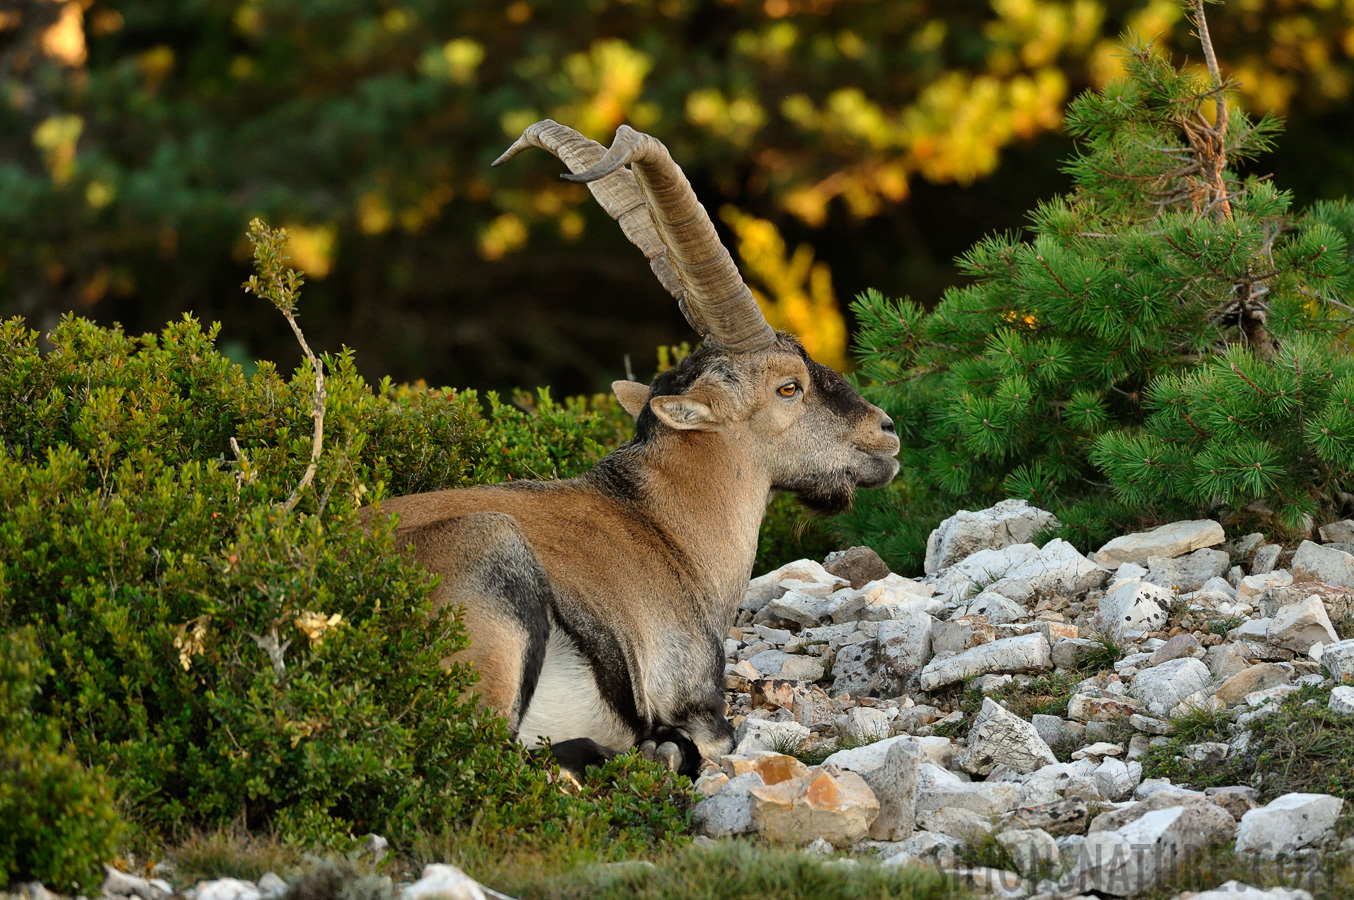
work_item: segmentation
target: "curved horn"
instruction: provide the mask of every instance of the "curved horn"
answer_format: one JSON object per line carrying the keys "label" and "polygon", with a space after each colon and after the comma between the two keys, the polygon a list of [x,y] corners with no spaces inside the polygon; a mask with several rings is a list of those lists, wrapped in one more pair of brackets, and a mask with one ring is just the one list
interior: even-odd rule
{"label": "curved horn", "polygon": [[[664,288],[678,300],[679,307],[689,323],[698,333],[705,334],[704,323],[688,309],[681,282],[669,261],[667,249],[656,229],[646,201],[631,171],[623,168],[586,184],[598,203],[620,226],[626,237],[644,253],[654,273]],[[546,118],[528,127],[517,141],[491,164],[496,167],[511,159],[528,146],[547,150],[559,159],[573,172],[586,171],[605,155],[606,148],[573,129]]]}
{"label": "curved horn", "polygon": [[[681,293],[674,291],[690,324],[705,338],[740,352],[761,349],[774,342],[775,336],[684,174],[661,142],[624,124],[618,129],[612,146],[599,156],[594,156],[601,147],[569,129],[547,120],[531,127],[500,161],[520,151],[519,144],[545,147],[558,155],[572,171],[561,178],[589,185],[608,212],[619,219],[594,187],[627,172],[645,203],[653,226],[680,283]],[[587,144],[585,151],[570,150],[572,161],[544,143],[544,135],[562,134],[576,136],[574,145]],[[652,262],[657,258],[646,250]]]}

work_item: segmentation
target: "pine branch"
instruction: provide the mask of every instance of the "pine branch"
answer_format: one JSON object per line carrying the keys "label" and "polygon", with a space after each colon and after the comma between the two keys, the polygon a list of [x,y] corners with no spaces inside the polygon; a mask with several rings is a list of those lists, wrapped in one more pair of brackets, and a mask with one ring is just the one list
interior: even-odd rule
{"label": "pine branch", "polygon": [[[1206,165],[1206,178],[1216,200],[1215,210],[1220,218],[1232,219],[1231,205],[1228,198],[1224,175],[1226,164],[1226,135],[1228,124],[1228,115],[1225,85],[1223,81],[1207,24],[1204,9],[1204,0],[1193,0],[1195,23],[1213,88],[1211,92],[1215,103],[1215,121],[1211,126],[1200,116],[1204,123],[1196,132],[1187,120],[1182,121],[1186,131]],[[1196,142],[1196,133],[1201,140]]]}

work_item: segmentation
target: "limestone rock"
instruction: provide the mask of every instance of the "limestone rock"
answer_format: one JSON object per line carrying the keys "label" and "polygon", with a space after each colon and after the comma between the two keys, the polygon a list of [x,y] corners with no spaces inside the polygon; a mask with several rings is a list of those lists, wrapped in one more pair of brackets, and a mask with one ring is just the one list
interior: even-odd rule
{"label": "limestone rock", "polygon": [[933,656],[932,641],[932,630],[936,620],[926,612],[914,611],[899,618],[878,623],[875,683],[891,689],[888,694],[915,689],[921,671]]}
{"label": "limestone rock", "polygon": [[935,621],[931,629],[931,645],[934,654],[949,653],[961,653],[966,650],[991,642],[995,639],[994,629],[985,616],[971,616],[953,617],[947,621]]}
{"label": "limestone rock", "polygon": [[973,676],[995,673],[1033,672],[1046,670],[1052,667],[1051,652],[1048,642],[1041,634],[1034,633],[1013,637],[1000,639],[943,659],[934,659],[924,667],[919,680],[921,688],[928,691]]}
{"label": "limestone rock", "polygon": [[1057,844],[1052,835],[1042,829],[1031,828],[1029,829],[1008,829],[997,834],[996,839],[1009,853],[1021,875],[1029,878],[1056,871],[1062,865]]}
{"label": "limestone rock", "polygon": [[1290,568],[1295,583],[1308,582],[1316,582],[1347,587],[1354,587],[1354,556],[1344,551],[1323,546],[1310,541],[1303,541],[1294,555]]}
{"label": "limestone rock", "polygon": [[968,809],[945,807],[921,812],[916,816],[916,826],[924,831],[943,834],[967,843],[973,842],[992,832],[993,826],[990,818]]}
{"label": "limestone rock", "polygon": [[880,685],[876,679],[879,668],[879,661],[877,656],[878,644],[874,638],[840,646],[835,655],[832,670],[833,682],[831,688],[831,694],[849,693],[855,695],[873,694]]}
{"label": "limestone rock", "polygon": [[1212,680],[1207,666],[1192,657],[1170,661],[1138,673],[1130,690],[1131,695],[1143,701],[1150,711],[1158,715],[1167,715],[1183,700],[1196,692],[1204,689]]}
{"label": "limestone rock", "polygon": [[1124,641],[1140,637],[1151,631],[1159,630],[1166,624],[1168,608],[1174,596],[1170,589],[1146,583],[1136,579],[1127,579],[1118,582],[1100,599],[1095,617],[1095,625],[1100,631],[1118,641]]}
{"label": "limestone rock", "polygon": [[835,775],[822,767],[816,767],[803,777],[768,786],[753,786],[750,790],[752,798],[752,819],[758,833],[768,840],[783,843],[806,843],[820,837],[837,847],[865,838],[879,811],[879,804],[870,788],[860,776],[850,772],[841,772]]}
{"label": "limestone rock", "polygon": [[135,897],[144,900],[167,900],[174,892],[171,885],[160,879],[148,879],[122,872],[105,864],[105,878],[101,886],[102,895],[114,897]]}
{"label": "limestone rock", "polygon": [[[1236,592],[1235,599],[1242,603],[1254,604],[1270,590],[1277,587],[1285,587],[1292,584],[1293,580],[1292,574],[1286,570],[1279,570],[1263,573],[1255,573],[1240,579]],[[1273,613],[1263,613],[1268,616]]]}
{"label": "limestone rock", "polygon": [[1354,716],[1354,686],[1342,685],[1334,688],[1331,693],[1329,703],[1329,709],[1333,712],[1343,715]]}
{"label": "limestone rock", "polygon": [[1189,895],[1187,900],[1313,900],[1313,894],[1303,889],[1277,887],[1267,889],[1256,888],[1234,880],[1230,880],[1215,889]]}
{"label": "limestone rock", "polygon": [[919,791],[917,798],[917,811],[919,815],[923,812],[944,808],[963,808],[987,817],[992,817],[1016,807],[1019,803],[1020,785],[1008,782],[987,782],[932,784]]}
{"label": "limestone rock", "polygon": [[1152,555],[1147,561],[1149,572],[1143,582],[1173,589],[1178,593],[1200,590],[1207,581],[1226,572],[1231,561],[1225,550],[1201,549],[1188,554],[1173,558]]}
{"label": "limestone rock", "polygon": [[821,596],[826,596],[839,588],[849,586],[849,582],[826,571],[822,565],[813,560],[803,559],[789,563],[750,581],[739,608],[754,613],[760,611],[770,600],[780,597],[789,589],[783,582],[797,582],[803,585],[820,585]]}
{"label": "limestone rock", "polygon": [[794,681],[816,681],[824,676],[824,668],[821,658],[786,653],[780,650],[767,650],[753,656],[747,660],[763,677]]}
{"label": "limestone rock", "polygon": [[1200,658],[1204,655],[1204,651],[1198,640],[1193,634],[1186,632],[1174,636],[1167,640],[1165,644],[1155,650],[1148,661],[1148,666],[1156,666],[1173,659],[1184,658]]}
{"label": "limestone rock", "polygon": [[969,733],[967,751],[957,759],[962,770],[979,775],[989,775],[997,765],[1004,765],[1019,773],[1031,773],[1046,765],[1058,762],[1050,747],[1040,736],[1034,726],[1004,708],[990,698],[986,697]]}
{"label": "limestone rock", "polygon": [[887,577],[890,573],[888,566],[872,548],[861,546],[857,546],[830,553],[824,562],[824,568],[828,573],[847,580],[852,588],[858,589],[870,582]]}
{"label": "limestone rock", "polygon": [[846,593],[829,594],[823,597],[814,596],[799,590],[789,590],[781,595],[770,600],[757,615],[754,621],[764,624],[783,625],[787,624],[802,627],[812,627],[830,621],[833,613],[838,606],[848,598]]}
{"label": "limestone rock", "polygon": [[890,743],[883,765],[865,775],[866,782],[873,791],[879,805],[879,811],[868,833],[871,840],[896,841],[907,839],[915,831],[918,778],[921,755],[917,742],[909,738]]}
{"label": "limestone rock", "polygon": [[1000,820],[1000,827],[1015,827],[1042,830],[1052,835],[1084,834],[1091,819],[1089,803],[1084,797],[1069,797],[1049,802],[1019,807],[1008,812]]}
{"label": "limestone rock", "polygon": [[961,617],[984,617],[990,624],[999,625],[1021,622],[1030,616],[1028,611],[1020,604],[992,590],[987,590],[967,602],[952,616],[951,620]]}
{"label": "limestone rock", "polygon": [[1324,647],[1321,656],[1321,665],[1330,673],[1332,678],[1338,683],[1354,680],[1354,639],[1348,639]]}
{"label": "limestone rock", "polygon": [[1025,602],[1037,596],[1049,596],[1053,595],[1076,596],[1104,585],[1109,575],[1108,571],[1087,559],[1070,544],[1062,539],[1053,539],[1035,553],[1008,569],[1001,579],[990,585],[988,589],[1017,602]]}
{"label": "limestone rock", "polygon": [[1026,500],[1010,499],[1001,502],[988,509],[977,512],[962,510],[942,522],[931,534],[928,540],[924,564],[924,573],[931,575],[984,549],[998,549],[1016,544],[1029,543],[1038,532],[1059,526],[1058,520],[1050,513],[1032,506]]}
{"label": "limestone rock", "polygon": [[736,747],[734,753],[739,754],[746,754],[752,751],[763,750],[781,750],[799,746],[810,737],[810,730],[796,722],[778,722],[761,719],[747,719],[735,729]]}
{"label": "limestone rock", "polygon": [[1344,804],[1341,798],[1326,794],[1290,793],[1280,797],[1265,806],[1245,813],[1237,829],[1236,848],[1237,853],[1251,852],[1267,857],[1290,853],[1298,849],[1323,843],[1333,835],[1336,821]]}
{"label": "limestone rock", "polygon": [[692,809],[692,823],[699,833],[714,838],[751,833],[754,829],[752,818],[752,800],[750,792],[752,787],[764,784],[762,779],[756,772],[746,772],[730,779],[713,795],[698,802]]}
{"label": "limestone rock", "polygon": [[1320,597],[1313,595],[1300,602],[1281,608],[1275,613],[1268,630],[1267,639],[1276,645],[1305,654],[1314,643],[1333,644],[1339,640]]}
{"label": "limestone rock", "polygon": [[1346,519],[1319,527],[1319,534],[1322,542],[1326,543],[1354,541],[1354,520]]}
{"label": "limestone rock", "polygon": [[1096,832],[1088,835],[1077,856],[1074,868],[1059,881],[1060,892],[1094,891],[1115,896],[1128,896],[1144,891],[1204,844],[1205,836],[1188,832],[1185,809],[1177,807],[1151,812],[1117,830]]}
{"label": "limestone rock", "polygon": [[[481,886],[456,866],[445,864],[430,864],[423,867],[421,879],[405,887],[400,893],[401,900],[474,900],[486,900],[486,896]],[[202,897],[200,885],[198,897]]]}
{"label": "limestone rock", "polygon": [[1257,604],[1260,616],[1271,617],[1281,608],[1305,600],[1311,596],[1319,597],[1331,619],[1336,620],[1354,617],[1354,588],[1310,582],[1294,585],[1280,585],[1269,588],[1260,597]]}
{"label": "limestone rock", "polygon": [[1164,790],[1156,792],[1141,801],[1101,813],[1090,823],[1090,832],[1114,831],[1123,827],[1151,812],[1179,807],[1185,811],[1184,827],[1186,831],[1206,834],[1210,840],[1230,839],[1236,821],[1225,809],[1193,792]]}
{"label": "limestone rock", "polygon": [[1247,695],[1287,683],[1291,680],[1293,671],[1291,666],[1279,663],[1260,663],[1249,667],[1228,678],[1218,686],[1215,696],[1227,706],[1236,706],[1244,702]]}
{"label": "limestone rock", "polygon": [[882,709],[859,706],[850,709],[837,720],[837,728],[844,738],[857,742],[877,741],[888,736],[891,719],[886,710]]}
{"label": "limestone rock", "polygon": [[1094,562],[1107,568],[1115,568],[1124,563],[1146,564],[1150,557],[1173,558],[1197,550],[1222,544],[1225,537],[1222,527],[1214,520],[1195,520],[1167,524],[1147,532],[1136,533],[1115,538],[1106,544],[1091,557]]}
{"label": "limestone rock", "polygon": [[1283,549],[1281,545],[1272,543],[1260,546],[1254,552],[1250,569],[1251,575],[1258,575],[1271,572],[1275,569]]}
{"label": "limestone rock", "polygon": [[[197,900],[261,900],[262,893],[255,883],[235,878],[223,878],[207,881],[199,882],[194,889]],[[449,896],[455,900],[484,900],[484,894],[477,883],[460,873],[465,882],[460,887],[460,893],[453,889],[437,892],[436,896]],[[412,892],[417,883],[407,888],[402,896],[411,900],[435,895]],[[425,868],[425,880],[428,873]]]}

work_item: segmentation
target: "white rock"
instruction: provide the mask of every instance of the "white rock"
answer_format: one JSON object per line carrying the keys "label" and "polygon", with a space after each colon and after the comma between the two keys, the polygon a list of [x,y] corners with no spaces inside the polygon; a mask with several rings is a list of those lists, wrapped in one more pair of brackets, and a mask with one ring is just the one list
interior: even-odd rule
{"label": "white rock", "polygon": [[1354,686],[1341,685],[1334,688],[1331,693],[1329,703],[1329,709],[1333,712],[1338,714],[1354,716]]}
{"label": "white rock", "polygon": [[832,773],[816,766],[805,775],[770,785],[754,786],[750,789],[752,800],[752,818],[758,834],[771,842],[804,844],[820,837],[839,847],[865,838],[880,808],[872,791],[860,776],[851,772]]}
{"label": "white rock", "polygon": [[946,807],[919,812],[916,817],[916,826],[924,831],[940,833],[968,842],[975,841],[993,830],[993,825],[990,817],[970,810],[961,808]]}
{"label": "white rock", "polygon": [[850,589],[845,592],[821,597],[816,597],[798,590],[791,590],[769,601],[758,614],[758,621],[774,623],[790,623],[803,627],[812,627],[831,621],[832,614],[836,607],[846,600]]}
{"label": "white rock", "polygon": [[876,796],[880,812],[870,827],[869,836],[873,840],[896,841],[910,837],[915,829],[918,780],[921,757],[920,748],[914,739],[890,742],[884,764],[863,777]]}
{"label": "white rock", "polygon": [[968,736],[967,750],[957,759],[962,770],[979,775],[989,775],[997,765],[1004,765],[1020,773],[1031,773],[1046,765],[1054,764],[1058,761],[1047,743],[1041,738],[1033,725],[1005,709],[990,698],[985,698],[981,709],[975,718]]}
{"label": "white rock", "polygon": [[258,880],[257,885],[262,895],[263,900],[272,900],[272,898],[279,898],[285,894],[288,888],[287,882],[274,872],[269,871]]}
{"label": "white rock", "polygon": [[937,586],[938,590],[958,600],[967,599],[999,581],[1012,569],[1037,555],[1039,550],[1034,544],[1022,543],[998,549],[983,550],[971,555],[934,576],[928,576],[928,580]]}
{"label": "white rock", "polygon": [[996,840],[1008,851],[1015,863],[1017,870],[1026,877],[1032,877],[1045,873],[1057,871],[1061,865],[1060,855],[1056,841],[1047,831],[1037,829],[1007,829],[997,835]]}
{"label": "white rock", "polygon": [[1317,642],[1327,645],[1335,643],[1339,640],[1320,597],[1314,594],[1303,601],[1283,607],[1276,612],[1267,631],[1267,638],[1270,643],[1304,654]]}
{"label": "white rock", "polygon": [[955,611],[952,618],[958,618],[972,616],[984,616],[991,624],[1003,624],[1020,622],[1027,618],[1029,613],[1022,605],[993,591],[988,590],[969,601]]}
{"label": "white rock", "polygon": [[158,879],[150,880],[122,872],[106,864],[104,864],[105,876],[100,889],[105,896],[126,897],[137,897],[143,900],[166,900],[174,893],[171,885]]}
{"label": "white rock", "polygon": [[1252,852],[1268,858],[1324,842],[1334,834],[1335,825],[1344,803],[1341,798],[1326,794],[1290,793],[1276,799],[1264,807],[1251,810],[1243,815],[1237,830],[1236,849],[1237,853]]}
{"label": "white rock", "polygon": [[[991,817],[1015,808],[1020,801],[1020,785],[1009,782],[977,782],[922,785],[919,771],[919,789],[917,797],[917,811],[919,816],[923,812],[945,808],[956,808],[967,809],[980,815]],[[920,770],[927,770],[924,764]]]}
{"label": "white rock", "polygon": [[1240,580],[1235,596],[1238,602],[1254,602],[1271,588],[1292,584],[1293,576],[1287,569],[1255,574],[1244,577]]}
{"label": "white rock", "polygon": [[[224,878],[198,883],[195,888],[195,900],[261,900],[262,895],[257,885],[252,882],[231,878]],[[482,893],[464,895],[467,900],[483,900],[484,896]],[[455,900],[461,900],[461,895],[452,894]],[[408,893],[402,896],[413,899]]]}
{"label": "white rock", "polygon": [[915,689],[916,682],[923,668],[932,658],[931,634],[935,619],[925,612],[914,611],[896,619],[879,623],[877,635],[876,680],[892,688],[889,694]]}
{"label": "white rock", "polygon": [[716,838],[753,832],[751,788],[764,783],[762,778],[755,772],[746,772],[727,781],[715,794],[700,801],[692,808],[692,823],[699,833]]}
{"label": "white rock", "polygon": [[1008,569],[1000,580],[991,585],[989,589],[1018,602],[1024,602],[1036,596],[1055,595],[1075,596],[1103,586],[1109,576],[1108,571],[1087,559],[1070,544],[1061,539],[1054,539],[1030,556]]}
{"label": "white rock", "polygon": [[1266,544],[1257,548],[1253,554],[1250,569],[1252,575],[1264,574],[1273,571],[1279,559],[1283,549],[1280,544]]}
{"label": "white rock", "polygon": [[1100,631],[1118,641],[1130,640],[1161,629],[1167,623],[1167,610],[1175,594],[1168,588],[1152,585],[1136,579],[1120,580],[1100,599],[1095,617],[1095,625]]}
{"label": "white rock", "polygon": [[1067,892],[1094,890],[1104,894],[1126,896],[1139,893],[1152,886],[1160,877],[1173,869],[1188,855],[1200,846],[1200,836],[1186,833],[1182,820],[1186,810],[1174,807],[1151,812],[1117,830],[1094,832],[1088,835],[1077,855],[1075,867],[1059,881],[1060,891]]}
{"label": "white rock", "polygon": [[1223,530],[1215,520],[1195,520],[1167,524],[1147,532],[1136,533],[1115,538],[1102,547],[1091,557],[1094,562],[1107,568],[1116,568],[1121,564],[1130,562],[1145,564],[1149,557],[1173,558],[1196,550],[1221,544],[1225,538]]}
{"label": "white rock", "polygon": [[981,550],[1002,548],[1016,544],[1027,543],[1040,531],[1058,526],[1059,522],[1054,515],[1030,505],[1025,500],[1009,499],[1000,502],[986,510],[976,511],[961,510],[941,523],[931,534],[928,540],[924,566],[925,574],[931,575]]}
{"label": "white rock", "polygon": [[893,851],[888,853],[881,862],[881,867],[895,867],[920,863],[926,863],[946,867],[952,866],[958,849],[963,846],[963,841],[945,835],[923,831],[904,841],[895,845]]}
{"label": "white rock", "polygon": [[1157,715],[1166,715],[1186,698],[1210,685],[1211,677],[1208,667],[1199,660],[1187,657],[1169,661],[1138,673],[1130,690],[1130,695],[1144,702],[1150,711]]}
{"label": "white rock", "polygon": [[885,709],[865,707],[853,707],[837,720],[837,727],[842,736],[850,740],[861,742],[877,741],[888,736],[891,718]]}
{"label": "white rock", "polygon": [[1331,675],[1337,683],[1354,678],[1354,638],[1323,646],[1320,659],[1321,664]]}
{"label": "white rock", "polygon": [[908,743],[917,746],[919,739],[906,734],[890,737],[857,747],[835,751],[823,761],[822,766],[835,766],[839,768],[856,772],[862,775],[868,775],[883,766],[890,750],[895,744]]}
{"label": "white rock", "polygon": [[1223,550],[1202,549],[1179,557],[1167,558],[1154,555],[1148,558],[1149,575],[1142,580],[1148,583],[1171,588],[1179,593],[1201,590],[1204,584],[1226,572],[1230,561],[1229,555]]}
{"label": "white rock", "polygon": [[1319,532],[1322,542],[1327,543],[1354,541],[1354,520],[1347,519],[1321,526]]}
{"label": "white rock", "polygon": [[738,755],[745,755],[760,750],[773,750],[779,752],[802,745],[811,735],[810,729],[796,722],[775,722],[767,720],[745,719],[735,730],[736,747],[734,753]]}
{"label": "white rock", "polygon": [[750,581],[739,608],[752,612],[758,612],[771,600],[783,595],[788,588],[781,582],[792,581],[809,584],[821,584],[827,589],[823,596],[849,584],[846,580],[828,573],[819,562],[803,559],[789,563]]}
{"label": "white rock", "polygon": [[421,878],[403,889],[400,895],[403,900],[474,900],[486,900],[485,894],[480,885],[455,866],[447,864],[429,864],[424,867]]}
{"label": "white rock", "polygon": [[1338,549],[1323,546],[1310,541],[1303,541],[1296,552],[1290,565],[1294,583],[1315,582],[1354,588],[1354,555]]}
{"label": "white rock", "polygon": [[1092,775],[1092,779],[1102,797],[1112,801],[1120,801],[1129,797],[1141,779],[1141,765],[1136,763],[1128,763],[1112,757],[1103,759]]}
{"label": "white rock", "polygon": [[1216,889],[1190,895],[1188,900],[1313,900],[1313,895],[1306,890],[1277,887],[1265,890],[1249,886],[1232,879]]}
{"label": "white rock", "polygon": [[941,660],[934,659],[923,669],[919,681],[921,688],[928,691],[973,676],[994,673],[1035,672],[1052,668],[1051,649],[1043,634],[1033,633],[994,641]]}

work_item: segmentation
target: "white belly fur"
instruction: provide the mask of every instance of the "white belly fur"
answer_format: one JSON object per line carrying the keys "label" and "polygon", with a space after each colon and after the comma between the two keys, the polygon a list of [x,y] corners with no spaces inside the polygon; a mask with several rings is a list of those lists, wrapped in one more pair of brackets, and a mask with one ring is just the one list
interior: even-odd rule
{"label": "white belly fur", "polygon": [[519,724],[518,739],[528,747],[538,747],[543,736],[555,743],[574,738],[589,738],[611,749],[622,750],[632,747],[637,736],[614,713],[601,697],[590,667],[573,642],[560,628],[554,628],[548,641],[545,659],[535,691]]}

